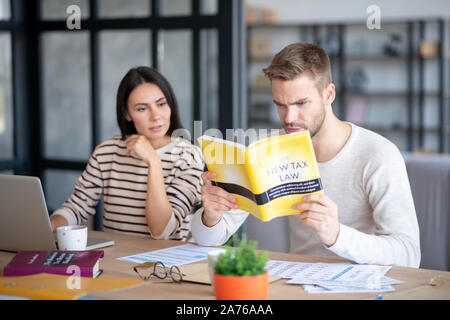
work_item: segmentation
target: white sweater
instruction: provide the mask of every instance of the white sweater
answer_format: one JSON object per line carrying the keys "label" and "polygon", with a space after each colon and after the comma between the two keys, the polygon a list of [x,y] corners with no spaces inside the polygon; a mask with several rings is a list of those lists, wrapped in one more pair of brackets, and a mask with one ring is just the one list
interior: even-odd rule
{"label": "white sweater", "polygon": [[[290,242],[291,253],[328,257],[339,257],[363,264],[397,265],[413,267],[418,267],[420,263],[420,252],[419,229],[405,164],[401,154],[395,145],[380,135],[350,123],[352,127],[352,133],[342,150],[330,161],[318,163],[325,194],[337,204],[340,227],[340,231],[336,243],[328,248],[323,245],[312,228],[301,223],[296,214],[289,217],[291,231]],[[219,223],[211,228],[206,227],[201,220],[203,208],[197,211],[192,221],[192,231],[194,239],[201,245],[221,245],[236,231],[249,214],[241,210],[234,210],[225,213]]]}

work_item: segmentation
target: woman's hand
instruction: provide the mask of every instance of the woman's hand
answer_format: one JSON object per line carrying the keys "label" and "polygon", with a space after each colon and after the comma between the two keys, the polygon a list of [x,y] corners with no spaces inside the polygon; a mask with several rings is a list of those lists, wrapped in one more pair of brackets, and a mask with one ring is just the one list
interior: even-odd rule
{"label": "woman's hand", "polygon": [[147,162],[150,167],[157,165],[161,165],[160,159],[149,140],[145,136],[136,134],[127,138],[125,142],[127,146],[126,154],[130,157],[131,151],[134,151],[140,159]]}
{"label": "woman's hand", "polygon": [[56,229],[61,226],[67,226],[68,224],[68,222],[66,218],[60,215],[52,215],[50,218],[51,225],[53,233],[54,232],[56,232]]}

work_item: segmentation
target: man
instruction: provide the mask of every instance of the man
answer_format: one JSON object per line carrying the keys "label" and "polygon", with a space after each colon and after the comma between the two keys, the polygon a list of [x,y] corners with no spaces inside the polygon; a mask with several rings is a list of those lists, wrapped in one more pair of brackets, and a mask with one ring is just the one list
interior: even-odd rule
{"label": "man", "polygon": [[[324,195],[312,194],[303,197],[304,203],[295,204],[293,208],[299,210],[300,214],[289,216],[291,232],[290,246],[293,253],[348,259],[358,263],[418,267],[420,262],[419,232],[416,214],[404,161],[396,146],[378,134],[339,119],[333,113],[332,104],[335,98],[335,87],[332,82],[329,57],[324,50],[317,46],[305,43],[294,43],[285,48],[275,56],[270,66],[262,70],[271,81],[273,96],[284,130],[289,133],[301,130],[309,130],[311,135],[324,189]],[[202,190],[203,207],[196,212],[192,221],[193,238],[201,245],[221,245],[235,232],[249,214],[237,208],[234,197],[222,189],[212,185],[211,181],[216,175],[212,172],[207,172],[202,175],[205,185]]]}

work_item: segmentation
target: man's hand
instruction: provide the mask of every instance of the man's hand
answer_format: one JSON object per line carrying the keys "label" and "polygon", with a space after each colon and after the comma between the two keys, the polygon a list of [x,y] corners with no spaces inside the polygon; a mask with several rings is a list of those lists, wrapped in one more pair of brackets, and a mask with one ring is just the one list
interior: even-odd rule
{"label": "man's hand", "polygon": [[201,177],[205,184],[201,189],[204,211],[202,217],[202,221],[205,226],[211,227],[218,223],[222,217],[223,213],[230,210],[239,208],[236,204],[236,200],[233,196],[223,189],[219,187],[212,185],[211,179],[214,179],[217,175],[213,172],[204,172]]}
{"label": "man's hand", "polygon": [[316,232],[322,243],[329,247],[335,244],[339,234],[340,228],[338,217],[338,205],[325,195],[321,194],[311,194],[303,197],[305,202],[294,204],[292,209],[304,211],[299,214],[299,220],[305,225],[311,226]]}

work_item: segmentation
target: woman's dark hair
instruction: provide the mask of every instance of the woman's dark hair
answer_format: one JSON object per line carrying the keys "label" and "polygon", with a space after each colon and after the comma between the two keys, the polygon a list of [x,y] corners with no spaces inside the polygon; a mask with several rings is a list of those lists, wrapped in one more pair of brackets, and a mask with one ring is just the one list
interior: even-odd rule
{"label": "woman's dark hair", "polygon": [[128,99],[131,93],[135,88],[144,83],[152,83],[156,85],[160,88],[164,95],[171,110],[170,125],[168,132],[166,134],[170,136],[174,130],[183,128],[179,116],[178,105],[176,97],[170,84],[164,76],[154,69],[150,67],[140,66],[129,70],[120,83],[117,94],[116,105],[117,122],[123,139],[128,135],[136,134],[137,131],[133,122],[126,119],[126,116],[128,108]]}

